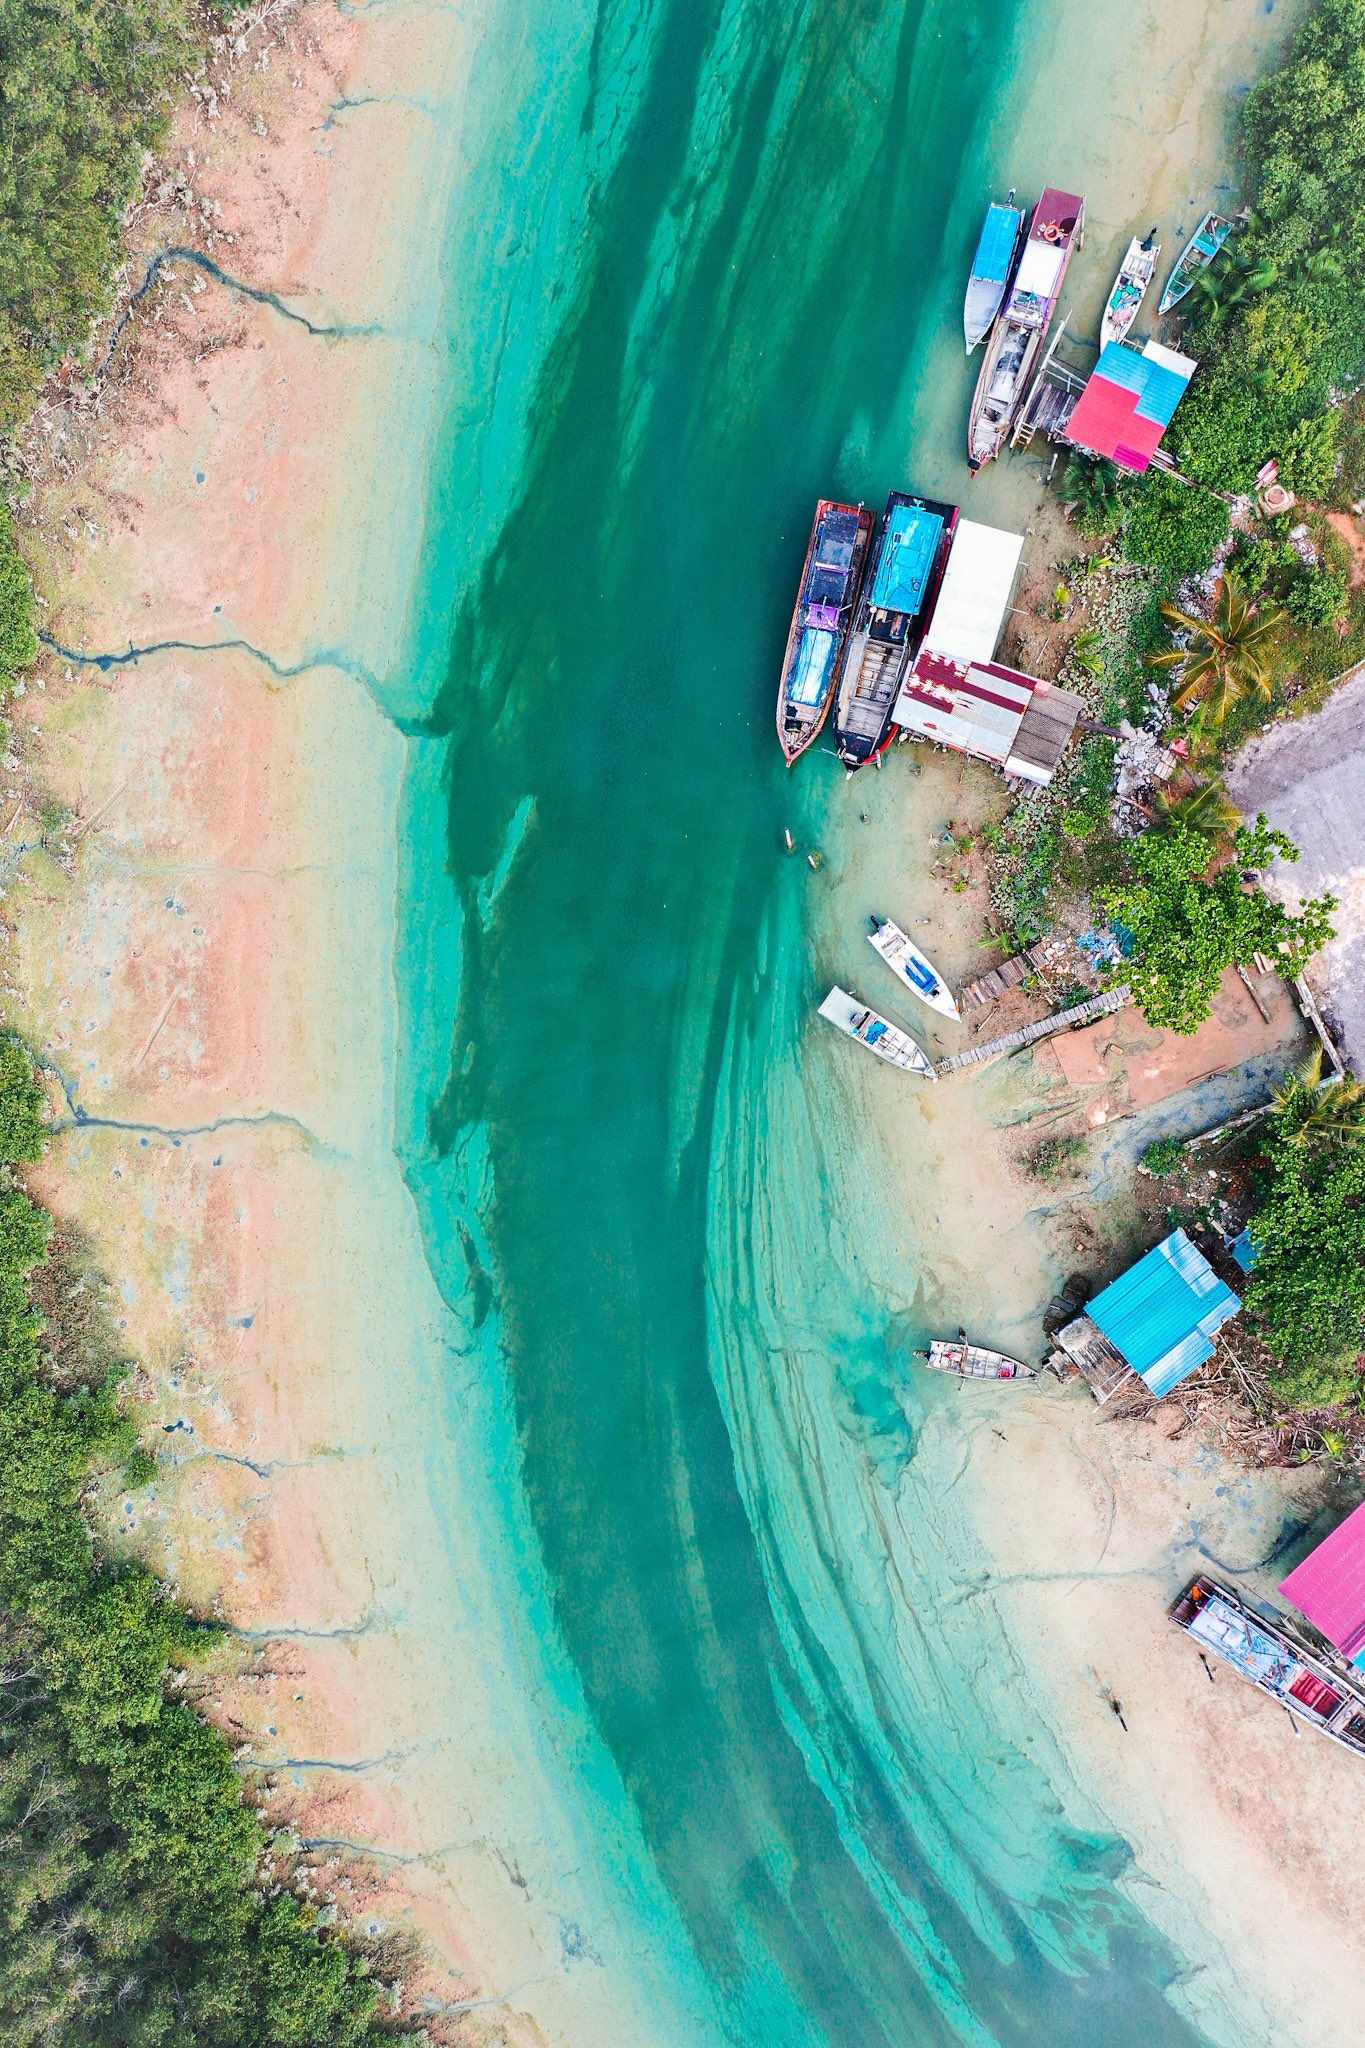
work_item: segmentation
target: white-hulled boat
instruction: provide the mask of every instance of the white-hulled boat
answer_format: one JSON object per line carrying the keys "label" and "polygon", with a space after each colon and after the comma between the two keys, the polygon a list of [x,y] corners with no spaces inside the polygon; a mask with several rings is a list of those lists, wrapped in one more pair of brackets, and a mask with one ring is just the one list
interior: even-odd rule
{"label": "white-hulled boat", "polygon": [[1154,227],[1143,241],[1133,237],[1121,265],[1103,315],[1100,333],[1101,349],[1126,337],[1133,323],[1152,278],[1160,253]]}
{"label": "white-hulled boat", "polygon": [[1084,197],[1048,187],[1038,201],[1006,301],[987,342],[970,412],[967,441],[969,466],[974,473],[997,456],[1008,437],[1046,343],[1071,253],[1082,241],[1084,229]]}
{"label": "white-hulled boat", "polygon": [[836,985],[819,1006],[819,1014],[887,1062],[907,1070],[918,1072],[933,1080],[937,1079],[932,1063],[914,1038]]}
{"label": "white-hulled boat", "polygon": [[931,1368],[964,1377],[994,1380],[1032,1379],[1038,1377],[1038,1369],[992,1349],[972,1345],[963,1340],[955,1342],[932,1340],[927,1354],[920,1353]]}
{"label": "white-hulled boat", "polygon": [[874,930],[869,935],[869,942],[905,986],[924,1003],[941,1014],[956,1019],[960,1016],[958,1006],[948,986],[933,964],[893,921],[873,918]]}
{"label": "white-hulled boat", "polygon": [[1187,295],[1200,273],[1218,256],[1236,224],[1234,219],[1208,212],[1180,255],[1159,301],[1158,316],[1164,316]]}
{"label": "white-hulled boat", "polygon": [[992,202],[988,207],[973,260],[964,302],[964,336],[967,355],[971,354],[990,328],[1000,308],[1015,266],[1024,216],[1023,210],[1013,205],[1014,193],[1012,189],[1006,203]]}

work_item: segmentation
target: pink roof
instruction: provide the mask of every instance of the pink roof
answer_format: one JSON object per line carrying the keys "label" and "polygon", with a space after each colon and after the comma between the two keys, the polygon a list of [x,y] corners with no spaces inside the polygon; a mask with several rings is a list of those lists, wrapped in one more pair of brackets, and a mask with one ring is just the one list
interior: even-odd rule
{"label": "pink roof", "polygon": [[1066,423],[1066,439],[1138,473],[1145,472],[1165,430],[1160,421],[1143,417],[1137,410],[1139,394],[1094,373]]}
{"label": "pink roof", "polygon": [[1359,1664],[1365,1657],[1365,1504],[1360,1505],[1280,1583],[1279,1591],[1347,1657]]}

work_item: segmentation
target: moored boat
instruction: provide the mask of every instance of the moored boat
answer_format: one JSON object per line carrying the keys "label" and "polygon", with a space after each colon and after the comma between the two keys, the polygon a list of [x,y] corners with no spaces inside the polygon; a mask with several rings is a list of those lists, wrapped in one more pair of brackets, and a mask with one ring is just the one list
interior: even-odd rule
{"label": "moored boat", "polygon": [[922,1001],[939,1013],[957,1019],[961,1012],[947,984],[929,959],[893,921],[873,918],[874,930],[868,935],[870,943],[905,986]]}
{"label": "moored boat", "polygon": [[937,1079],[932,1063],[913,1037],[836,985],[819,1006],[819,1014],[889,1063]]}
{"label": "moored boat", "polygon": [[1233,219],[1208,211],[1180,255],[1159,301],[1158,314],[1164,316],[1187,295],[1199,275],[1218,255],[1232,232],[1235,223]]}
{"label": "moored boat", "polygon": [[1126,337],[1133,323],[1152,278],[1160,252],[1153,227],[1144,240],[1132,239],[1119,270],[1102,318],[1100,335],[1101,349]]}
{"label": "moored boat", "polygon": [[964,1377],[997,1380],[1035,1379],[1039,1370],[994,1349],[972,1345],[961,1338],[955,1342],[932,1340],[927,1353],[920,1354],[931,1368]]}
{"label": "moored boat", "polygon": [[904,676],[919,651],[937,598],[958,518],[958,507],[893,490],[889,496],[869,559],[869,566],[841,664],[834,699],[834,733],[839,756],[851,772],[882,752],[894,732],[893,711]]}
{"label": "moored boat", "polygon": [[818,502],[788,637],[777,702],[777,732],[788,766],[813,742],[823,725],[831,702],[840,656],[846,643],[875,521],[870,509],[822,499]]}
{"label": "moored boat", "polygon": [[1024,210],[1013,205],[1014,193],[1012,189],[1006,203],[993,202],[989,204],[975,252],[964,300],[964,335],[967,355],[971,354],[990,328],[1000,308],[1017,259],[1024,217]]}
{"label": "moored boat", "polygon": [[1084,201],[1082,196],[1047,187],[1035,207],[1026,242],[1005,304],[988,339],[971,407],[968,432],[968,460],[973,473],[999,454],[1023,399],[1052,321],[1071,254],[1084,236]]}

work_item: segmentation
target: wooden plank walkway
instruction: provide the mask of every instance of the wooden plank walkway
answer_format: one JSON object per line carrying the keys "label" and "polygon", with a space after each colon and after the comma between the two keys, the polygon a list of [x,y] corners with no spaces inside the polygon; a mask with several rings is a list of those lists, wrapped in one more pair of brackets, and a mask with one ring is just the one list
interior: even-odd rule
{"label": "wooden plank walkway", "polygon": [[1002,996],[1010,987],[1015,986],[1042,964],[1046,956],[1043,945],[1036,945],[1009,959],[962,988],[962,999],[966,1004],[981,1005]]}
{"label": "wooden plank walkway", "polygon": [[1079,1027],[1122,1008],[1129,999],[1130,992],[1127,985],[1121,985],[1085,1002],[1032,1023],[1003,1036],[949,1056],[936,1063],[935,1072],[940,1077],[1007,1052],[1024,1047],[1057,1033]]}

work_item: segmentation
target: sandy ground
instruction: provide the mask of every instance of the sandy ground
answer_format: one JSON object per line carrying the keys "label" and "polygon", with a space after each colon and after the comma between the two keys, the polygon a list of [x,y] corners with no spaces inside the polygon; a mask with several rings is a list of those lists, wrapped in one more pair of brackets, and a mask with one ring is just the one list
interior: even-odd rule
{"label": "sandy ground", "polygon": [[1333,920],[1338,936],[1325,948],[1314,970],[1324,1011],[1336,1030],[1345,1059],[1358,1072],[1365,1072],[1365,672],[1342,685],[1319,711],[1283,724],[1250,742],[1226,775],[1233,800],[1250,816],[1263,809],[1272,824],[1286,832],[1301,854],[1297,863],[1276,862],[1269,883],[1294,908],[1306,897],[1331,893],[1339,904]]}

